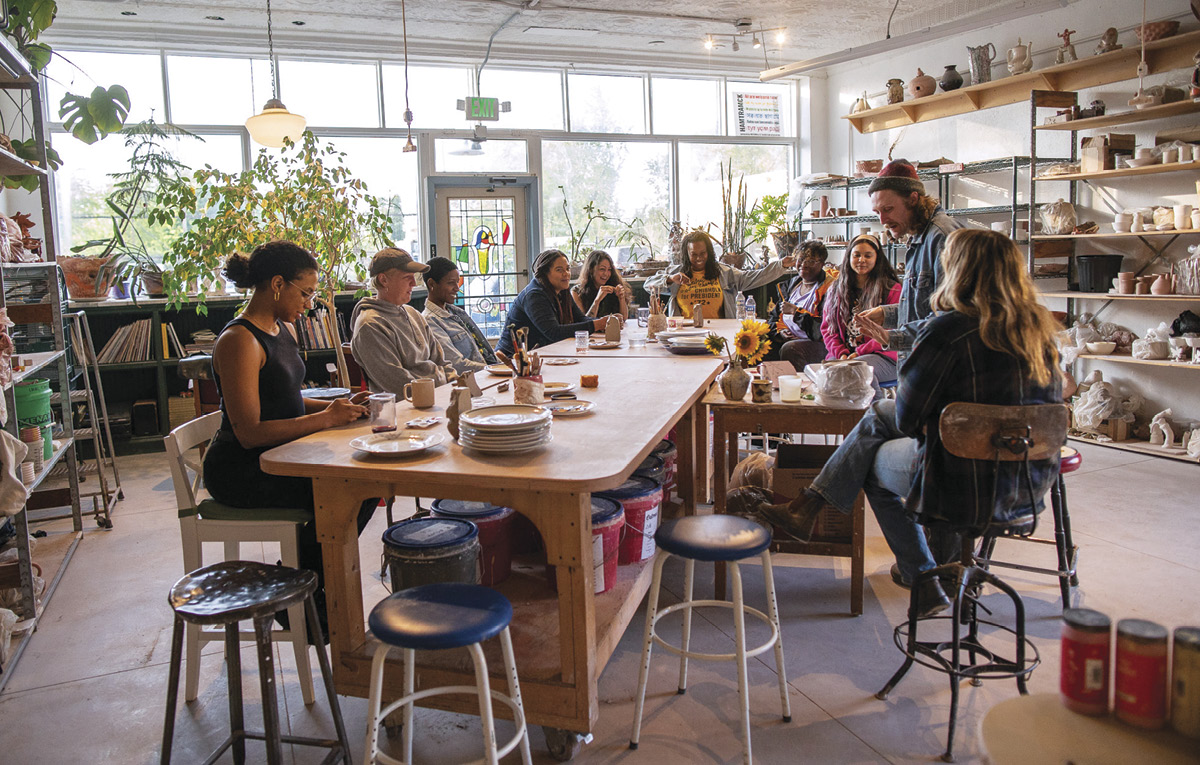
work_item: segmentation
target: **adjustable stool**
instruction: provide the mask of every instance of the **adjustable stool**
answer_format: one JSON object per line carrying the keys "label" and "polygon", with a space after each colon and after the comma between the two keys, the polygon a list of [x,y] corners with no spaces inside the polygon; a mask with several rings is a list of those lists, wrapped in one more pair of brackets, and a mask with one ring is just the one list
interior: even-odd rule
{"label": "adjustable stool", "polygon": [[[657,643],[666,650],[681,657],[678,694],[686,692],[687,659],[691,658],[714,661],[733,661],[737,663],[738,689],[742,704],[743,759],[748,765],[751,761],[751,749],[747,660],[774,647],[784,723],[791,720],[781,633],[769,548],[771,541],[770,531],[754,521],[734,515],[685,516],[660,526],[654,537],[658,547],[648,602],[642,656],[630,749],[638,747],[652,645]],[[735,637],[735,654],[708,654],[689,651],[691,612],[694,607],[727,607],[733,610]],[[694,565],[696,560],[727,563],[731,572],[733,600],[692,600]],[[738,562],[756,556],[761,558],[770,615],[744,605],[742,582]],[[684,599],[680,603],[658,610],[663,565],[671,554],[685,559]],[[679,647],[669,644],[656,634],[655,625],[664,617],[681,609],[683,613],[682,643]],[[771,627],[772,635],[762,645],[749,649],[745,648],[745,614],[757,617]]]}
{"label": "adjustable stool", "polygon": [[[368,619],[371,632],[381,642],[374,655],[371,672],[368,725],[364,755],[364,763],[382,762],[391,765],[404,765],[412,760],[413,702],[436,695],[478,693],[485,748],[485,763],[493,765],[520,744],[523,765],[530,765],[531,757],[525,719],[509,629],[513,613],[511,604],[503,595],[487,587],[460,583],[440,583],[413,587],[393,594],[375,606]],[[466,646],[474,663],[476,686],[442,686],[415,692],[415,650],[439,650]],[[387,656],[393,646],[404,650],[404,696],[381,709],[382,683]],[[403,706],[403,741],[404,760],[397,760],[380,752],[377,740],[377,729],[387,715]],[[486,660],[480,643],[499,634],[505,670],[511,695],[491,690]],[[513,738],[497,751],[492,705],[493,698],[510,706],[517,730]]]}
{"label": "adjustable stool", "polygon": [[[232,746],[234,763],[245,763],[245,739],[264,740],[268,765],[282,764],[282,742],[330,749],[325,763],[341,761],[349,765],[349,747],[313,598],[317,585],[317,575],[311,571],[244,561],[225,561],[193,571],[176,582],[169,593],[169,602],[174,612],[174,619],[166,714],[161,755],[163,765],[170,762],[174,723],[179,684],[185,623],[202,626],[219,624],[225,627],[226,657],[228,676],[231,734],[204,763],[210,765]],[[334,741],[280,734],[270,625],[276,612],[302,602],[306,608],[307,624],[314,643],[338,739]],[[257,647],[264,727],[263,733],[244,731],[241,684],[238,621],[252,619]]]}
{"label": "adjustable stool", "polygon": [[[1064,610],[1070,606],[1071,587],[1078,586],[1077,567],[1078,549],[1073,542],[1063,475],[1078,470],[1082,462],[1080,451],[1064,445],[1061,449],[1060,471],[1054,486],[1050,493],[1052,511],[1055,527],[1054,540],[1028,536],[1012,536],[999,533],[990,533],[984,536],[977,562],[985,567],[996,566],[1058,577]],[[992,559],[997,539],[1001,537],[1056,546],[1058,565],[1055,569],[999,561]]]}

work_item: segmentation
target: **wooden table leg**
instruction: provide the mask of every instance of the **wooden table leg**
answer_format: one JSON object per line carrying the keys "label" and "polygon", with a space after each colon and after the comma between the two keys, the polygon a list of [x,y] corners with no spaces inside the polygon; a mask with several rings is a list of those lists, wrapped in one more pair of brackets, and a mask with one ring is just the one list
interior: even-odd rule
{"label": "wooden table leg", "polygon": [[[713,409],[713,514],[724,514],[726,507],[726,497],[729,474],[728,455],[728,435],[725,430],[725,414],[719,409]],[[716,562],[714,566],[714,598],[718,600],[726,600],[726,565],[722,562]]]}
{"label": "wooden table leg", "polygon": [[695,459],[694,468],[699,490],[695,496],[695,502],[705,504],[711,502],[710,492],[711,484],[711,479],[709,457],[709,409],[702,401],[698,401],[694,408],[694,421],[693,430],[695,447],[694,451]]}
{"label": "wooden table leg", "polygon": [[696,430],[698,420],[697,412],[702,412],[704,408],[699,402],[686,411],[676,425],[676,488],[685,514],[695,514],[696,505],[704,495],[701,481],[702,471],[698,468],[702,454],[697,451]]}

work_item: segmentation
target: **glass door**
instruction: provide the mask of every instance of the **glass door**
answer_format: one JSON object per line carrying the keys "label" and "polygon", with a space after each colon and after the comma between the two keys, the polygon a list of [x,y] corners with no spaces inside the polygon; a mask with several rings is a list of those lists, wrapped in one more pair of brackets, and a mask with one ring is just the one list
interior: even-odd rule
{"label": "glass door", "polygon": [[506,318],[508,306],[528,281],[528,232],[526,228],[526,187],[479,187],[443,186],[434,188],[437,253],[455,262],[464,280],[458,301],[490,340],[499,337]]}

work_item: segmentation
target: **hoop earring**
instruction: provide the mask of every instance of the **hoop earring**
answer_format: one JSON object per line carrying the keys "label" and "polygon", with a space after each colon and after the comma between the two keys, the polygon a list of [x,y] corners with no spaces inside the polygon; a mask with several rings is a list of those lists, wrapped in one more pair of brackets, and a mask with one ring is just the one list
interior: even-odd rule
{"label": "hoop earring", "polygon": [[274,295],[274,301],[278,303],[280,296],[280,292],[275,290]]}

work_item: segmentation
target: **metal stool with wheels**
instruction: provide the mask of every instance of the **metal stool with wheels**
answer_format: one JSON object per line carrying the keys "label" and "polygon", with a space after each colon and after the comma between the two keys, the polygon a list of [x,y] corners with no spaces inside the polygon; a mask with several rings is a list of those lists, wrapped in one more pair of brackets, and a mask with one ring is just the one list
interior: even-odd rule
{"label": "metal stool with wheels", "polygon": [[[205,762],[212,763],[232,746],[234,762],[245,762],[245,740],[263,740],[266,745],[266,761],[271,765],[282,763],[282,743],[328,748],[330,752],[325,762],[341,761],[349,765],[349,746],[313,598],[317,585],[317,575],[310,571],[245,561],[227,561],[196,570],[178,580],[168,595],[174,618],[166,713],[160,762],[166,765],[170,760],[182,657],[184,625],[224,625],[225,631],[231,729],[230,735]],[[301,603],[308,613],[307,623],[317,651],[320,668],[337,734],[337,740],[281,735],[270,625],[277,611]],[[238,621],[253,620],[257,647],[264,726],[262,733],[244,731],[242,701]]]}
{"label": "metal stool with wheels", "polygon": [[[630,749],[638,749],[652,647],[655,642],[668,651],[681,657],[678,693],[685,694],[688,658],[716,661],[733,661],[737,663],[738,689],[742,704],[743,761],[751,763],[751,749],[747,660],[774,647],[779,683],[783,722],[791,722],[790,710],[781,634],[769,548],[771,543],[771,531],[753,521],[734,515],[685,516],[660,526],[654,537],[658,546],[649,597]],[[689,651],[692,608],[698,607],[725,607],[734,610],[735,654],[708,654]],[[694,565],[696,560],[728,563],[732,578],[732,600],[692,600]],[[739,561],[759,556],[762,563],[769,614],[744,605]],[[663,565],[672,554],[685,560],[685,573],[683,601],[658,610]],[[683,610],[683,627],[680,646],[672,646],[655,633],[655,626],[664,616]],[[749,649],[745,648],[745,614],[755,616],[771,627],[772,635],[762,645]]]}
{"label": "metal stool with wheels", "polygon": [[[531,764],[527,729],[509,628],[513,613],[511,603],[502,595],[491,588],[461,583],[441,583],[413,587],[393,594],[376,605],[368,619],[371,634],[381,642],[375,652],[372,665],[364,762],[368,765],[377,762],[399,765],[412,761],[413,702],[436,695],[477,693],[485,748],[485,762],[491,765],[520,745],[523,765]],[[440,650],[467,647],[475,668],[476,686],[444,686],[415,691],[415,650]],[[403,711],[403,760],[397,760],[379,751],[377,732],[385,717],[401,707]],[[387,657],[393,647],[402,649],[404,658],[404,696],[382,708],[382,686]],[[487,665],[481,642],[499,635],[505,671],[510,691],[508,695],[491,689]],[[513,714],[516,733],[503,747],[497,748],[492,707],[493,698],[508,705]]]}
{"label": "metal stool with wheels", "polygon": [[[953,748],[961,680],[967,679],[977,686],[985,679],[1015,678],[1020,695],[1028,694],[1026,680],[1041,661],[1036,646],[1026,637],[1024,605],[1018,593],[974,560],[974,540],[997,532],[992,523],[998,481],[993,481],[987,496],[975,497],[987,517],[961,519],[954,528],[963,535],[962,560],[923,571],[912,584],[908,620],[894,628],[894,642],[906,656],[902,664],[876,696],[884,701],[915,662],[950,676],[951,700],[947,745],[942,760],[954,762]],[[999,406],[957,402],[944,407],[938,425],[941,447],[953,457],[985,464],[999,475],[1002,465],[1015,463],[1022,484],[1012,502],[1027,500],[1033,506],[1040,498],[1035,492],[1031,462],[1057,462],[1066,436],[1068,412],[1062,404]],[[919,617],[919,597],[925,583],[937,579],[955,581],[951,614]],[[996,588],[1013,603],[1014,626],[978,618],[980,605],[980,592],[985,585]],[[1014,658],[1004,658],[984,643],[981,624],[1013,640]],[[950,622],[951,640],[920,640],[917,633],[920,623]]]}

